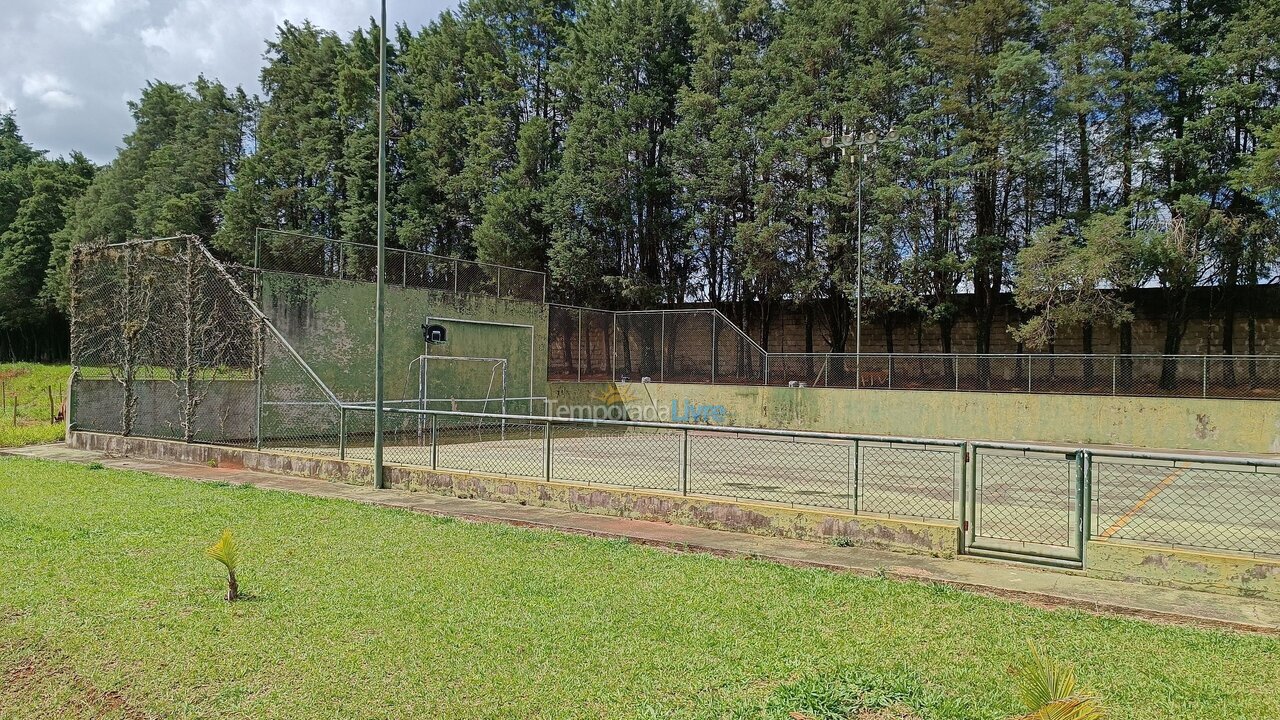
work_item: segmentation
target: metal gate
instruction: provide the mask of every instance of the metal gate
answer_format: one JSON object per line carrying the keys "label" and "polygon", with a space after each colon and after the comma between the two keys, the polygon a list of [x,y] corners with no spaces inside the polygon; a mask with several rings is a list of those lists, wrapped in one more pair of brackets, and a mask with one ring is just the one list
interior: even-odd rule
{"label": "metal gate", "polygon": [[1085,532],[1084,516],[1089,483],[1087,451],[1062,448],[1033,448],[1023,445],[992,443],[973,443],[964,524],[965,550],[968,554],[1073,568],[1083,567]]}

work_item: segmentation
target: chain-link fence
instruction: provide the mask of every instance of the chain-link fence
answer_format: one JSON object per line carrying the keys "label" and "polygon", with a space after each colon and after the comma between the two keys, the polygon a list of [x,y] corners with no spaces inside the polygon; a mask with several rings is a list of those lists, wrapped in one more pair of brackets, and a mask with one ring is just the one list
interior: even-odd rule
{"label": "chain-link fence", "polygon": [[549,379],[581,381],[639,381],[646,377],[657,382],[764,384],[767,366],[766,353],[732,322],[716,310],[622,311],[613,312],[555,305],[550,307]]}
{"label": "chain-link fence", "polygon": [[1280,464],[1251,459],[1215,458],[1108,451],[1092,451],[1092,535],[1099,538],[1235,551],[1280,556]]}
{"label": "chain-link fence", "polygon": [[1280,356],[1239,356],[1079,355],[1030,353],[993,355],[929,354],[772,354],[768,355],[770,385],[804,384],[815,387],[1155,396],[1238,398],[1280,398]]}
{"label": "chain-link fence", "polygon": [[942,390],[952,391],[1280,399],[1280,356],[1051,354],[1045,353],[997,354],[767,353],[729,319],[716,310],[606,311],[551,305],[549,379],[573,381],[638,381],[764,385],[858,389]]}
{"label": "chain-link fence", "polygon": [[73,373],[71,420],[73,429],[137,436],[255,447],[335,447],[339,436],[337,401],[253,304],[248,291],[194,236],[77,248],[71,262],[72,355]]}
{"label": "chain-link fence", "polygon": [[[539,303],[546,302],[546,275],[539,272],[388,247],[385,251],[386,284],[393,287],[429,289],[464,294],[474,294]],[[260,270],[347,280],[375,282],[377,278],[377,252],[374,246],[284,231],[262,229],[257,232],[255,240],[254,267]]]}
{"label": "chain-link fence", "polygon": [[242,440],[254,437],[256,421],[255,407],[261,328],[252,321],[249,307],[194,238],[169,239],[76,249],[71,262],[72,309],[73,417],[78,428],[182,440]]}

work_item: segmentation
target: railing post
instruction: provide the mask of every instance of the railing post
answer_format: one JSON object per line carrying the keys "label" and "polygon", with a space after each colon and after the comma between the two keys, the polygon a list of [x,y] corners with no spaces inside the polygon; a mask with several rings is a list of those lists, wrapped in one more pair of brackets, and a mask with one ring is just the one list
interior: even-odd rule
{"label": "railing post", "polygon": [[1092,518],[1091,495],[1089,488],[1091,483],[1092,461],[1091,453],[1083,449],[1078,452],[1078,463],[1076,497],[1077,507],[1077,520],[1076,537],[1078,550],[1082,566],[1084,562],[1086,543],[1086,528],[1087,518]]}
{"label": "railing post", "polygon": [[339,405],[339,460],[345,460],[346,456],[346,434],[345,430],[346,418],[346,407]]}
{"label": "railing post", "polygon": [[855,439],[849,447],[849,506],[854,514],[858,514],[859,510],[859,479],[858,475],[859,467],[859,441]]}
{"label": "railing post", "polygon": [[711,317],[711,363],[710,380],[711,384],[715,384],[716,375],[717,353],[717,348],[718,344],[717,340],[716,331],[717,318],[716,311],[713,311]]}
{"label": "railing post", "polygon": [[548,421],[544,423],[544,479],[549,482],[552,476],[552,423]]}
{"label": "railing post", "polygon": [[688,495],[689,445],[689,433],[687,429],[682,429],[682,434],[680,454],[679,485],[679,490],[682,495]]}
{"label": "railing post", "polygon": [[665,368],[666,346],[665,334],[666,320],[666,312],[662,311],[660,316],[659,361],[660,363],[659,382],[665,382]]}
{"label": "railing post", "polygon": [[438,446],[437,417],[435,414],[431,414],[430,431],[431,442],[430,449],[430,468],[433,470],[437,469],[438,463]]}

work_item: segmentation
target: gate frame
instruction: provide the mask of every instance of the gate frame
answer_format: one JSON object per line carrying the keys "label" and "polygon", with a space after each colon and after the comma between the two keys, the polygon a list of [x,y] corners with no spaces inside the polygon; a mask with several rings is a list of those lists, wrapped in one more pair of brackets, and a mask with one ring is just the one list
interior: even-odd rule
{"label": "gate frame", "polygon": [[[1084,569],[1086,547],[1092,514],[1092,464],[1089,449],[1027,444],[977,441],[966,443],[966,472],[962,494],[961,554],[1076,570]],[[1045,552],[1029,547],[1018,549],[991,545],[977,530],[977,509],[981,501],[978,482],[979,454],[982,449],[1042,454],[1061,454],[1073,461],[1074,491],[1075,508],[1072,514],[1074,547],[1039,543],[1032,539],[1009,541],[1062,549],[1062,553]]]}

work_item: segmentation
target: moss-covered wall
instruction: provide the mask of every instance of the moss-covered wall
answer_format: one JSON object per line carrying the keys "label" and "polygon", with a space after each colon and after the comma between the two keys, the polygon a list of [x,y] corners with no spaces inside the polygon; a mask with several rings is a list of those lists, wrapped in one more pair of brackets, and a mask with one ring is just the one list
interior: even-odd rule
{"label": "moss-covered wall", "polygon": [[[385,305],[385,386],[388,399],[418,398],[418,369],[412,362],[424,353],[422,326],[428,317],[447,328],[449,342],[431,347],[430,355],[506,358],[508,362],[508,396],[546,396],[547,310],[545,305],[478,295],[455,294],[423,289],[388,286]],[[310,366],[341,400],[366,401],[373,398],[374,316],[375,284],[264,272],[262,287],[262,310]],[[440,362],[430,364],[429,392],[432,397],[484,397],[489,388],[491,364]],[[499,394],[496,383],[491,394]]]}
{"label": "moss-covered wall", "polygon": [[647,383],[551,383],[553,408],[600,405],[602,398],[624,406],[632,418],[667,420],[674,402],[677,408],[723,406],[724,425],[960,439],[1120,445],[1140,447],[1252,453],[1280,453],[1280,401],[1126,397],[764,387]]}

